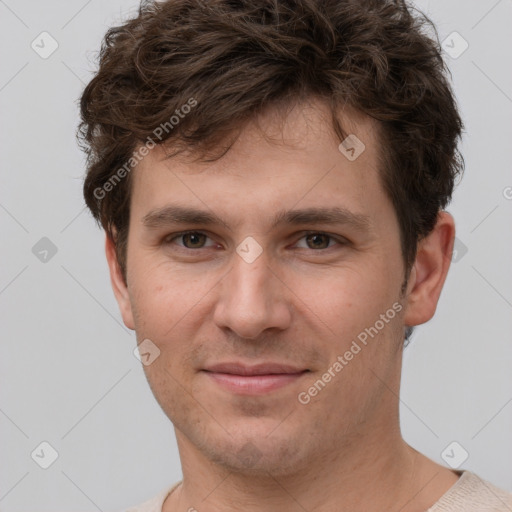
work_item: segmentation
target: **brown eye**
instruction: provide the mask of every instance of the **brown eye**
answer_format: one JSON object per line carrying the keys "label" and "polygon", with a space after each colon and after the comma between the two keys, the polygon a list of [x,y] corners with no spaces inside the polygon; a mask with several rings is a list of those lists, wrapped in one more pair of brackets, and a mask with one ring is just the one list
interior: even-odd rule
{"label": "brown eye", "polygon": [[295,247],[301,249],[313,249],[319,252],[323,250],[334,249],[336,245],[340,249],[348,245],[351,243],[347,239],[341,236],[332,235],[327,233],[310,231],[311,232],[304,232],[303,235],[296,244]]}
{"label": "brown eye", "polygon": [[[206,233],[193,231],[186,231],[188,232],[175,233],[164,238],[163,243],[167,246],[176,246],[180,249],[191,249],[214,248],[215,243]],[[207,243],[208,239],[210,243]]]}
{"label": "brown eye", "polygon": [[325,249],[329,247],[330,236],[322,233],[313,233],[315,234],[310,234],[306,236],[306,240],[309,248],[316,249]]}
{"label": "brown eye", "polygon": [[204,246],[205,241],[207,237],[205,234],[197,232],[191,232],[182,235],[178,238],[181,238],[185,247],[190,249],[201,248]]}

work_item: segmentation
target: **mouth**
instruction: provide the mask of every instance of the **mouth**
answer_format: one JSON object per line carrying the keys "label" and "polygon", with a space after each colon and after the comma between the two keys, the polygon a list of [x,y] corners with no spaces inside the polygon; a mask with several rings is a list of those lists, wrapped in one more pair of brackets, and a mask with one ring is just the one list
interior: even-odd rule
{"label": "mouth", "polygon": [[249,395],[259,395],[280,389],[296,381],[301,378],[311,370],[303,369],[288,365],[273,363],[266,363],[250,367],[239,363],[223,363],[211,366],[201,371],[214,383],[223,389],[236,394]]}

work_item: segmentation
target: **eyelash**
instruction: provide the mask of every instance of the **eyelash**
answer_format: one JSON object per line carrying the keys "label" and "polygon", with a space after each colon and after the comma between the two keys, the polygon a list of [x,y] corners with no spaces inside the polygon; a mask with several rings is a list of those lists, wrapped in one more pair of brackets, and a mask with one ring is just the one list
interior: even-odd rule
{"label": "eyelash", "polygon": [[[342,237],[338,237],[321,231],[305,231],[299,239],[300,240],[310,235],[320,235],[327,236],[330,240],[328,241],[333,241],[337,242],[339,246],[344,246],[349,244],[348,240]],[[164,240],[164,245],[171,245],[175,240],[180,238],[188,234],[197,234],[204,235],[209,238],[208,234],[202,231],[190,230],[166,236]],[[202,249],[206,249],[209,247],[200,247],[196,249],[188,248],[183,246],[179,246],[181,250],[190,251],[197,251]],[[333,248],[331,246],[321,249],[309,249],[312,251],[318,252],[327,250]]]}

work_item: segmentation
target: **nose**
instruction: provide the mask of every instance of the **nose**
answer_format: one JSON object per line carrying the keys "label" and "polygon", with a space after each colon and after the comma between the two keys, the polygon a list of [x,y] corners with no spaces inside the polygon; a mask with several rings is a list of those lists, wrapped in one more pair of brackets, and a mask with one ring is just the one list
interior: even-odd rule
{"label": "nose", "polygon": [[233,254],[233,262],[230,270],[219,283],[218,293],[219,293],[214,313],[214,321],[218,327],[224,329],[228,328],[242,338],[253,339],[258,337],[267,329],[275,329],[284,330],[290,325],[291,315],[289,299],[291,294],[290,290],[278,275],[276,269],[270,267],[264,251],[256,260],[249,263],[236,253]]}

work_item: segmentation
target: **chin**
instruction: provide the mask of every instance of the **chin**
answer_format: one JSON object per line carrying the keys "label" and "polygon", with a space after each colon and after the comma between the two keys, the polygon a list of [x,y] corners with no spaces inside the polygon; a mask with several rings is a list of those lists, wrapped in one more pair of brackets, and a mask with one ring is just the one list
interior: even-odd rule
{"label": "chin", "polygon": [[253,435],[243,434],[239,431],[237,436],[225,438],[221,441],[211,443],[202,447],[205,454],[211,461],[223,467],[229,471],[254,476],[260,476],[268,478],[269,473],[274,476],[287,475],[297,471],[301,465],[301,459],[306,455],[301,451],[305,448],[304,440],[294,440],[283,431],[281,437],[275,432],[267,437],[269,429],[265,429],[265,433],[255,432],[251,429]]}

